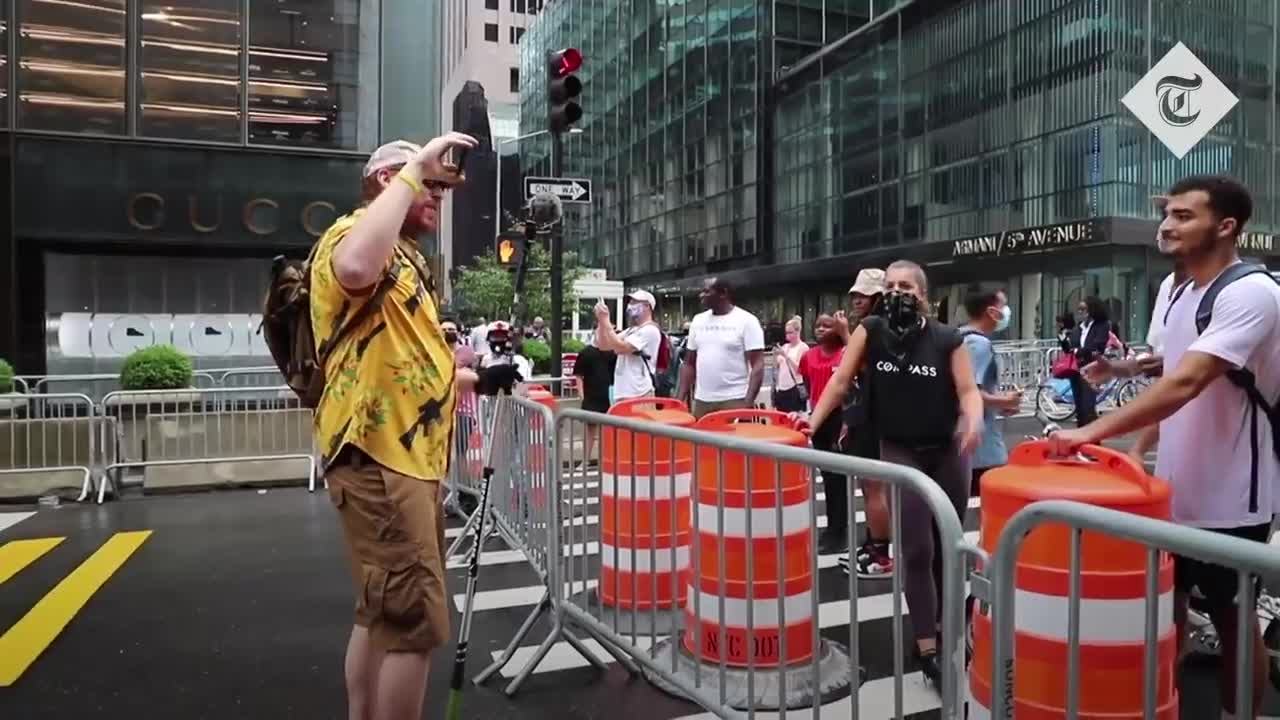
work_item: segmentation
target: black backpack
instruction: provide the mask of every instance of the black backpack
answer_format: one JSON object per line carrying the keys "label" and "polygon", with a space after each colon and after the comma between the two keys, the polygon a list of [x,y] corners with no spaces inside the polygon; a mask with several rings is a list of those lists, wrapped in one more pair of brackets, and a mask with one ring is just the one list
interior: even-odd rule
{"label": "black backpack", "polygon": [[[1257,512],[1259,450],[1257,441],[1259,408],[1268,419],[1272,430],[1273,450],[1280,460],[1280,397],[1273,403],[1263,397],[1257,386],[1255,374],[1247,368],[1241,367],[1228,370],[1226,376],[1231,383],[1244,391],[1250,401],[1251,465],[1250,512]],[[1212,283],[1199,302],[1195,316],[1197,334],[1202,334],[1211,323],[1213,308],[1218,296],[1224,288],[1236,281],[1255,274],[1262,274],[1275,280],[1265,266],[1237,263],[1224,270]],[[1172,297],[1165,315],[1166,326],[1169,312],[1192,281],[1187,281],[1177,288]]]}

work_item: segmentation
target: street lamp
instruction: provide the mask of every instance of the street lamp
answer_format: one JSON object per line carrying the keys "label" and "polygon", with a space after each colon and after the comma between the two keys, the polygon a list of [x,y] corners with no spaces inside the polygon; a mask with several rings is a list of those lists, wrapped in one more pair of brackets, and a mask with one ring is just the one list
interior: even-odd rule
{"label": "street lamp", "polygon": [[[501,161],[501,148],[505,145],[540,136],[549,134],[549,130],[544,129],[515,137],[499,139],[495,147],[496,160],[495,173],[495,235],[501,231],[501,186],[502,182]],[[570,128],[567,132],[572,135],[583,133],[583,128]]]}

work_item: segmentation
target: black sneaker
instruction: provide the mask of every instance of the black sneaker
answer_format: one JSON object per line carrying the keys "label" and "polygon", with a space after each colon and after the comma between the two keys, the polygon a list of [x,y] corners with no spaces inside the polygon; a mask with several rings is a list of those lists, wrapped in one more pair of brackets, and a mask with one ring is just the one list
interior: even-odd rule
{"label": "black sneaker", "polygon": [[931,684],[937,689],[941,689],[942,672],[940,667],[938,650],[934,649],[922,652],[917,648],[915,656],[915,661],[919,670],[927,682]]}
{"label": "black sneaker", "polygon": [[818,544],[818,553],[824,555],[836,554],[843,552],[848,552],[849,546],[847,533],[843,531],[828,529],[820,534]]}
{"label": "black sneaker", "polygon": [[[894,561],[889,555],[889,542],[866,542],[858,549],[854,556],[854,561],[859,579],[886,579],[891,578],[894,570]],[[849,557],[842,557],[838,562],[847,575],[849,571]]]}

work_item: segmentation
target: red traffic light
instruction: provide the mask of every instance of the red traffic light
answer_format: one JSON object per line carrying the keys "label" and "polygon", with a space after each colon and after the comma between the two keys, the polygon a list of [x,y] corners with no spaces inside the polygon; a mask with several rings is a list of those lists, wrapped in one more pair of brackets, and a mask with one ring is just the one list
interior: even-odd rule
{"label": "red traffic light", "polygon": [[581,52],[577,49],[571,47],[552,53],[552,68],[554,73],[558,76],[563,76],[577,71],[582,67],[583,59]]}

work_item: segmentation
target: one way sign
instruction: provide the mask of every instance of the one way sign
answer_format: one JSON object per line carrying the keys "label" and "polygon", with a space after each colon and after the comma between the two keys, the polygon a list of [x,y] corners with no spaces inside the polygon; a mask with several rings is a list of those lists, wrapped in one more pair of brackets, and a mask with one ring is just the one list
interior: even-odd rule
{"label": "one way sign", "polygon": [[559,198],[562,202],[588,204],[592,202],[592,188],[590,179],[572,178],[526,177],[524,181],[525,196],[527,200],[541,193],[549,193]]}

